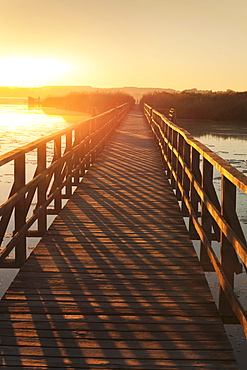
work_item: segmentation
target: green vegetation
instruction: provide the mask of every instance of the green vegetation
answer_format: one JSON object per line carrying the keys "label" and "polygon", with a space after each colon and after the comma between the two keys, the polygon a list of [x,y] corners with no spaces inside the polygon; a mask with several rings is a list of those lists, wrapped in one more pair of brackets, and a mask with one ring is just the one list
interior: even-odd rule
{"label": "green vegetation", "polygon": [[177,93],[158,92],[144,95],[141,100],[141,104],[146,103],[164,114],[169,108],[176,108],[177,118],[192,119],[228,120],[247,120],[247,92],[236,92],[229,90],[225,92],[213,92],[211,91],[201,92],[187,90]]}
{"label": "green vegetation", "polygon": [[62,97],[49,97],[43,100],[43,106],[48,107],[54,107],[60,109],[78,111],[91,114],[93,115],[102,113],[115,107],[122,104],[130,102],[132,104],[134,104],[134,98],[127,94],[120,92],[110,92],[106,90],[104,91],[84,92],[74,92]]}

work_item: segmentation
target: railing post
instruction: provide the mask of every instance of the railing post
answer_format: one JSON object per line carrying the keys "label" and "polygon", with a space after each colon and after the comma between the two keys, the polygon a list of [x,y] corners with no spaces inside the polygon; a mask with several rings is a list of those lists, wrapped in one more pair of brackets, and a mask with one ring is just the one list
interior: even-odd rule
{"label": "railing post", "polygon": [[90,157],[90,164],[92,164],[94,162],[95,158],[95,147],[97,139],[97,137],[95,137],[97,129],[97,121],[93,120],[91,123],[91,133],[93,134],[90,142],[90,150],[91,154]]}
{"label": "railing post", "polygon": [[[237,255],[234,249],[231,244],[222,231],[221,232],[221,244],[220,248],[221,256],[220,261],[225,274],[232,288],[234,288],[234,273],[242,273],[242,266],[239,262]],[[231,227],[231,215],[234,215],[236,212],[236,186],[231,182],[222,174],[221,199],[221,214],[225,219]],[[219,309],[221,314],[225,316],[232,316],[233,312],[226,296],[222,289],[220,289],[219,302]]]}
{"label": "railing post", "polygon": [[155,135],[155,128],[153,124],[153,110],[154,109],[150,108],[149,115],[149,121],[153,132]]}
{"label": "railing post", "polygon": [[[25,154],[24,154],[14,160],[14,176],[15,190],[16,192],[22,188],[25,184]],[[26,212],[25,195],[23,195],[20,200],[16,203],[15,208],[15,233],[19,231],[26,223]],[[18,266],[24,263],[26,259],[26,236],[24,235],[19,241],[15,248],[15,260]]]}
{"label": "railing post", "polygon": [[[46,168],[46,144],[42,144],[44,145],[39,146],[37,150],[37,171],[38,173],[42,173]],[[40,182],[38,186],[38,191],[37,208],[41,207],[45,202],[46,200],[47,189],[47,185],[46,178],[45,178],[40,181]],[[47,209],[45,208],[40,211],[38,218],[38,230],[42,235],[47,229]]]}
{"label": "railing post", "polygon": [[74,178],[73,185],[79,185],[80,181],[81,173],[81,169],[80,167],[82,159],[82,149],[81,145],[82,137],[82,127],[80,126],[75,129],[75,139],[74,144],[75,146],[79,146],[80,148],[76,151],[74,161],[74,166],[78,168],[75,174],[74,173]]}
{"label": "railing post", "polygon": [[88,125],[85,125],[85,123],[81,129],[82,131],[81,136],[81,140],[82,140],[80,152],[81,158],[80,172],[80,176],[83,177],[85,173],[86,169],[86,159],[87,161],[86,153],[87,155],[86,148],[86,143],[87,139],[86,138],[88,135]]}
{"label": "railing post", "polygon": [[[191,148],[190,168],[193,176],[199,183],[201,183],[200,162],[200,157],[199,152],[192,147]],[[198,211],[198,207],[200,198],[199,197],[193,185],[193,179],[190,183],[190,202],[195,214],[197,219],[199,214]],[[194,226],[194,224],[192,220],[192,217],[190,217],[189,224],[189,229],[191,237],[191,239],[198,240],[199,238],[198,234]]]}
{"label": "railing post", "polygon": [[[177,149],[177,143],[178,133],[174,130],[171,128],[170,127],[171,131],[171,142],[172,146],[171,153],[171,163],[173,171],[177,174],[176,172],[177,168],[177,160],[176,156],[173,151],[174,148]],[[174,190],[177,188],[176,180],[175,179],[173,174],[171,172],[171,185]]]}
{"label": "railing post", "polygon": [[153,108],[150,107],[148,111],[149,122],[153,129],[152,119],[153,117]]}
{"label": "railing post", "polygon": [[[212,234],[212,217],[208,211],[203,201],[201,201],[201,225],[204,232],[211,246]],[[211,186],[213,179],[213,167],[203,156],[202,161],[202,189],[207,195],[207,189]],[[206,271],[214,271],[213,267],[207,252],[204,245],[202,241],[201,240],[200,247],[200,262],[205,272]]]}
{"label": "railing post", "polygon": [[[184,165],[185,166],[189,169],[190,167],[190,146],[183,138],[183,150],[182,154]],[[182,188],[183,186],[185,196],[189,199],[190,187],[190,181],[184,167],[182,174]],[[188,209],[186,205],[184,200],[182,198],[182,213],[184,217],[188,217],[189,215]]]}
{"label": "railing post", "polygon": [[[182,184],[182,166],[179,160],[179,158],[177,158],[176,163],[177,185],[176,183],[176,193],[177,199],[180,201],[182,199],[180,189],[179,191],[178,182],[181,184]],[[181,134],[178,134],[177,147],[178,156],[182,158],[183,148],[183,138]]]}
{"label": "railing post", "polygon": [[170,126],[167,126],[167,138],[168,142],[167,149],[167,160],[168,164],[167,169],[167,178],[171,180],[171,176],[172,177],[170,168],[172,165],[172,152],[170,146],[169,148],[169,144],[172,145],[172,130]]}
{"label": "railing post", "polygon": [[86,172],[90,166],[90,158],[89,154],[90,150],[90,137],[89,139],[91,132],[91,121],[90,121],[87,127],[87,132],[84,144],[84,159],[85,157],[84,164],[84,168]]}
{"label": "railing post", "polygon": [[[87,161],[87,170],[90,167],[92,162],[91,161],[92,153],[91,155],[92,145],[93,136],[92,138],[93,130],[93,121],[90,121],[89,128],[89,135],[91,136],[87,142],[87,154],[88,152]],[[97,121],[98,123],[98,118]]]}
{"label": "railing post", "polygon": [[84,162],[84,146],[83,142],[85,138],[85,124],[81,124],[83,125],[80,125],[80,142],[79,159],[80,166],[79,171],[79,180],[83,177],[85,173]]}
{"label": "railing post", "polygon": [[156,119],[156,121],[159,127],[159,142],[160,150],[162,154],[162,158],[164,163],[165,163],[164,158],[164,142],[163,135],[164,131],[163,126],[163,122],[161,116],[157,116]]}
{"label": "railing post", "polygon": [[[60,136],[54,140],[54,160],[59,160],[61,157],[61,136]],[[54,199],[54,209],[55,213],[59,213],[60,209],[61,211],[62,205],[61,190],[57,193]],[[61,182],[61,174],[62,166],[60,165],[55,169],[54,174],[54,183],[55,187],[59,186]]]}
{"label": "railing post", "polygon": [[[110,124],[111,118],[108,116],[103,118],[101,124],[97,126],[96,124],[95,129],[95,143],[100,143],[100,145],[98,145],[99,151],[100,152],[103,150],[106,144],[106,143],[110,137]],[[107,123],[105,122],[106,120],[107,122]]]}
{"label": "railing post", "polygon": [[167,132],[168,126],[164,119],[162,117],[161,120],[161,126],[164,138],[163,139],[162,144],[164,156],[166,160],[164,162],[164,168],[166,172],[168,168],[167,162],[168,150],[168,146],[166,141],[167,139]]}
{"label": "railing post", "polygon": [[[70,130],[66,135],[66,147],[65,151],[66,153],[70,151],[72,147],[72,133]],[[66,195],[65,193],[66,198],[70,198],[72,194],[72,178],[70,178],[66,185]],[[72,162],[70,157],[67,161],[67,166],[68,174],[70,174],[72,167]]]}

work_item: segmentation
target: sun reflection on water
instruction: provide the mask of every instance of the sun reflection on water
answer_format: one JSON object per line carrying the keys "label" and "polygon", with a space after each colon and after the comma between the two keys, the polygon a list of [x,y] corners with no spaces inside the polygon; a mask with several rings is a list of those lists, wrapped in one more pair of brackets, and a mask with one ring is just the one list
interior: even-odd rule
{"label": "sun reflection on water", "polygon": [[40,107],[28,108],[28,104],[1,104],[1,98],[0,100],[0,155],[37,139],[43,136],[46,136],[65,128],[74,123],[82,121],[89,117],[89,115],[77,113],[60,111],[59,110],[51,109],[44,110]]}

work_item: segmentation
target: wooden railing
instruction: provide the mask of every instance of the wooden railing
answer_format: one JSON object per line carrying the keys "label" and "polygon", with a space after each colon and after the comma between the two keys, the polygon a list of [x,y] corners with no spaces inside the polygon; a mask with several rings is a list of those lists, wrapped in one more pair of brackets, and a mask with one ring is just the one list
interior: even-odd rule
{"label": "wooden railing", "polygon": [[[179,127],[157,111],[144,104],[144,114],[151,127],[158,144],[161,150],[167,175],[176,194],[184,216],[189,217],[189,229],[192,239],[201,241],[200,250],[200,261],[206,271],[215,271],[220,284],[219,305],[219,310],[224,320],[235,314],[242,326],[247,337],[247,316],[245,311],[234,291],[234,274],[242,273],[242,266],[246,272],[247,260],[247,249],[245,237],[236,210],[236,196],[237,190],[247,194],[247,177],[205,146],[196,140],[186,131]],[[219,171],[221,178],[220,201],[213,176],[214,169]],[[220,241],[220,258],[212,247],[212,240]]]}
{"label": "wooden railing", "polygon": [[[27,255],[27,237],[41,237],[47,229],[48,221],[48,215],[57,215],[63,205],[63,199],[68,199],[72,194],[74,187],[78,185],[86,172],[103,149],[116,127],[122,120],[130,108],[129,104],[125,104],[116,108],[58,132],[0,156],[0,169],[4,166],[13,167],[12,185],[5,202],[0,205],[0,240],[1,246],[0,267],[19,267],[25,262]],[[27,180],[28,174],[30,178],[30,167],[32,167],[31,179]],[[28,156],[32,160],[27,160]]]}

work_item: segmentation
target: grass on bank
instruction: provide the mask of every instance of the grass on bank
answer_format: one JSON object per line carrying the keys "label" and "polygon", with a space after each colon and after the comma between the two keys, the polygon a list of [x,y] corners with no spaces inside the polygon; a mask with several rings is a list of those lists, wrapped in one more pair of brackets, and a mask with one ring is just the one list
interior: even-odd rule
{"label": "grass on bank", "polygon": [[198,119],[221,120],[243,120],[247,121],[247,92],[233,92],[235,91],[217,92],[208,91],[206,92],[196,92],[185,91],[176,93],[158,92],[149,94],[145,94],[140,101],[141,104],[146,103],[162,113],[171,108],[171,107],[176,109],[177,118],[184,119]]}
{"label": "grass on bank", "polygon": [[93,115],[99,114],[125,103],[129,103],[134,104],[134,98],[127,94],[120,92],[110,92],[106,91],[84,92],[74,92],[69,94],[65,96],[60,97],[56,96],[44,98],[42,105],[45,107],[51,107],[68,110],[77,111],[87,113]]}

